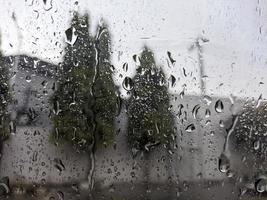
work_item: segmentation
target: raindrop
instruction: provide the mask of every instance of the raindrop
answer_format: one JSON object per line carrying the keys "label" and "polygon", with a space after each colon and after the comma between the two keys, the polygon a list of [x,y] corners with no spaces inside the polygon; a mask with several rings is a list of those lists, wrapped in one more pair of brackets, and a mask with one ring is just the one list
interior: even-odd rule
{"label": "raindrop", "polygon": [[52,0],[43,0],[44,6],[45,11],[48,11],[52,9]]}
{"label": "raindrop", "polygon": [[35,62],[33,64],[33,68],[36,69],[38,65],[39,61],[37,60],[32,61]]}
{"label": "raindrop", "polygon": [[182,100],[185,94],[184,90],[182,90],[179,95],[180,95],[180,97]]}
{"label": "raindrop", "polygon": [[16,126],[14,122],[12,120],[9,124],[9,129],[11,134],[14,135],[16,134]]}
{"label": "raindrop", "polygon": [[137,55],[133,55],[133,59],[136,63],[137,61]]}
{"label": "raindrop", "polygon": [[168,80],[169,86],[170,87],[174,87],[176,83],[176,78],[172,75],[171,75]]}
{"label": "raindrop", "polygon": [[46,183],[46,179],[41,179],[41,182],[44,186]]}
{"label": "raindrop", "polygon": [[59,101],[54,101],[53,106],[53,113],[56,115],[58,115],[60,111],[59,106]]}
{"label": "raindrop", "polygon": [[262,99],[262,94],[258,97],[257,101],[256,108],[258,108],[263,100]]}
{"label": "raindrop", "polygon": [[45,89],[48,83],[45,79],[44,82],[43,80],[41,84]]}
{"label": "raindrop", "polygon": [[219,124],[222,129],[225,125],[224,126],[224,122],[225,121],[221,120],[220,119]]}
{"label": "raindrop", "polygon": [[260,148],[260,142],[261,141],[258,140],[254,141],[253,146],[255,150],[259,150]]}
{"label": "raindrop", "polygon": [[7,177],[5,177],[1,179],[0,182],[0,196],[6,194],[10,193],[10,191],[9,178]]}
{"label": "raindrop", "polygon": [[59,200],[64,200],[64,195],[62,191],[57,191],[57,193],[56,193],[58,197]]}
{"label": "raindrop", "polygon": [[159,81],[159,85],[162,86],[165,84],[165,81],[163,77],[161,77]]}
{"label": "raindrop", "polygon": [[230,170],[229,169],[226,173],[226,175],[229,179],[230,178],[234,176],[234,173]]}
{"label": "raindrop", "polygon": [[198,104],[195,106],[194,107],[192,111],[192,114],[195,120],[196,118],[196,117],[200,108],[200,105]]}
{"label": "raindrop", "polygon": [[187,77],[186,71],[184,67],[183,69],[183,73],[184,77]]}
{"label": "raindrop", "polygon": [[33,162],[36,162],[37,160],[38,152],[36,151],[34,151],[32,159]]}
{"label": "raindrop", "polygon": [[196,129],[194,124],[191,124],[187,126],[185,130],[187,131],[185,132],[192,132]]}
{"label": "raindrop", "polygon": [[223,155],[222,153],[219,159],[219,170],[220,172],[225,173],[229,170],[230,166],[230,162],[227,156],[223,153]]}
{"label": "raindrop", "polygon": [[26,82],[30,83],[31,81],[31,76],[29,76],[27,75],[25,79],[26,79]]}
{"label": "raindrop", "polygon": [[215,111],[219,113],[223,112],[224,107],[223,104],[221,100],[217,100],[215,104]]}
{"label": "raindrop", "polygon": [[203,100],[206,105],[210,105],[212,101],[212,98],[209,96],[205,95],[203,98]]}
{"label": "raindrop", "polygon": [[206,109],[205,113],[205,117],[208,118],[210,117],[211,113],[212,112],[208,109]]}
{"label": "raindrop", "polygon": [[183,104],[179,104],[178,107],[178,111],[177,115],[180,120],[182,113],[183,115],[183,108],[184,108]]}
{"label": "raindrop", "polygon": [[115,67],[112,65],[110,65],[110,70],[113,72],[115,72]]}
{"label": "raindrop", "polygon": [[74,45],[76,41],[78,36],[77,37],[76,31],[77,30],[73,27],[70,28],[65,31],[65,37],[66,35],[65,40],[66,42],[71,45]]}
{"label": "raindrop", "polygon": [[207,120],[205,123],[205,126],[209,125],[211,122],[211,120]]}
{"label": "raindrop", "polygon": [[255,182],[255,188],[257,192],[261,193],[265,191],[266,189],[266,180],[262,178],[258,180]]}
{"label": "raindrop", "polygon": [[40,18],[39,17],[39,12],[37,10],[33,10],[36,14],[36,19]]}
{"label": "raindrop", "polygon": [[128,63],[124,63],[123,65],[123,69],[126,73],[128,70]]}
{"label": "raindrop", "polygon": [[123,88],[128,91],[132,90],[133,88],[133,82],[131,78],[129,77],[125,77],[124,81],[123,82]]}
{"label": "raindrop", "polygon": [[54,161],[55,165],[54,165],[56,169],[60,172],[61,172],[66,169],[65,168],[65,167],[61,159],[57,158],[55,158]]}
{"label": "raindrop", "polygon": [[173,66],[173,64],[177,61],[173,59],[171,54],[168,50],[167,53],[169,59]]}
{"label": "raindrop", "polygon": [[241,189],[240,187],[240,196],[242,196],[246,193],[248,189],[246,187],[242,187]]}

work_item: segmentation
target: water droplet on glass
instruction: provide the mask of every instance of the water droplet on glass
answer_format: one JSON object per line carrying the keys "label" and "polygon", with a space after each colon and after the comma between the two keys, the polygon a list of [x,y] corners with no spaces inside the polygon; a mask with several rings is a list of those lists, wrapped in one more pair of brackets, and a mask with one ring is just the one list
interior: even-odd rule
{"label": "water droplet on glass", "polygon": [[75,41],[76,42],[78,35],[76,33],[76,29],[73,27],[70,28],[65,31],[65,40],[68,44],[73,45],[74,45]]}
{"label": "water droplet on glass", "polygon": [[223,128],[225,126],[223,120],[220,120],[219,123],[220,127]]}
{"label": "water droplet on glass", "polygon": [[123,69],[126,73],[128,70],[128,63],[124,63],[123,65]]}
{"label": "water droplet on glass", "polygon": [[205,123],[205,126],[209,125],[211,122],[211,120],[207,120]]}
{"label": "water droplet on glass", "polygon": [[168,80],[169,86],[170,87],[174,87],[176,83],[176,78],[172,75],[171,75]]}
{"label": "water droplet on glass", "polygon": [[134,62],[137,62],[137,57],[138,59],[137,55],[133,55],[133,58]]}
{"label": "water droplet on glass", "polygon": [[36,162],[37,160],[38,152],[36,151],[34,151],[32,159],[33,162]]}
{"label": "water droplet on glass", "polygon": [[131,78],[129,77],[125,77],[124,81],[123,82],[123,88],[128,91],[132,90],[133,88],[133,82]]}
{"label": "water droplet on glass", "polygon": [[249,190],[248,189],[247,187],[241,187],[240,190],[240,196],[243,196],[245,194],[247,194],[245,193]]}
{"label": "water droplet on glass", "polygon": [[64,200],[64,195],[62,191],[57,191],[57,193],[56,193],[58,197],[58,200]]}
{"label": "water droplet on glass", "polygon": [[9,129],[11,134],[14,135],[16,134],[16,126],[15,122],[11,121],[9,124]]}
{"label": "water droplet on glass", "polygon": [[43,0],[44,5],[44,9],[47,11],[51,10],[52,8],[52,0]]}
{"label": "water droplet on glass", "polygon": [[192,111],[192,114],[195,120],[196,118],[196,117],[200,108],[200,105],[199,104],[195,106],[194,107]]}
{"label": "water droplet on glass", "polygon": [[210,117],[211,113],[212,112],[208,109],[206,109],[205,113],[205,117],[208,118]]}
{"label": "water droplet on glass", "polygon": [[203,100],[206,105],[210,105],[212,101],[212,98],[209,96],[205,95],[203,98]]}
{"label": "water droplet on glass", "polygon": [[39,61],[37,60],[32,61],[34,62],[33,67],[35,70],[37,68]]}
{"label": "water droplet on glass", "polygon": [[184,90],[182,90],[179,95],[181,99],[183,99],[185,94]]}
{"label": "water droplet on glass", "polygon": [[43,178],[42,180],[41,178],[41,182],[44,186],[46,183],[46,179]]}
{"label": "water droplet on glass", "polygon": [[221,100],[217,100],[215,104],[215,108],[216,112],[220,113],[223,112],[224,106]]}
{"label": "water droplet on glass", "polygon": [[185,130],[187,131],[185,132],[192,132],[196,129],[194,124],[191,124],[187,126]]}
{"label": "water droplet on glass", "polygon": [[48,83],[45,79],[44,82],[43,80],[41,84],[45,89]]}
{"label": "water droplet on glass", "polygon": [[30,83],[31,81],[31,76],[26,76],[25,80],[26,78],[26,82]]}
{"label": "water droplet on glass", "polygon": [[59,106],[59,101],[54,101],[53,106],[53,113],[56,115],[58,115],[60,111]]}
{"label": "water droplet on glass", "polygon": [[10,192],[9,177],[5,177],[1,179],[0,182],[0,195],[2,195],[10,193]]}
{"label": "water droplet on glass", "polygon": [[61,172],[66,169],[65,168],[65,167],[61,159],[57,158],[55,158],[54,161],[55,165],[54,165],[56,169],[60,172]]}
{"label": "water droplet on glass", "polygon": [[163,77],[161,77],[159,81],[159,85],[162,86],[165,84],[165,81]]}
{"label": "water droplet on glass", "polygon": [[260,179],[258,179],[255,183],[255,188],[257,192],[261,193],[265,191],[266,189],[266,180],[262,178]]}
{"label": "water droplet on glass", "polygon": [[226,175],[229,179],[230,178],[234,176],[234,173],[230,170],[229,169],[226,173]]}
{"label": "water droplet on glass", "polygon": [[171,53],[172,52],[167,51],[167,54],[170,61],[172,65],[177,61],[173,59]]}
{"label": "water droplet on glass", "polygon": [[225,173],[229,170],[230,166],[230,162],[228,158],[225,154],[221,154],[220,158],[219,159],[219,171],[223,173]]}
{"label": "water droplet on glass", "polygon": [[257,108],[258,108],[263,100],[262,99],[262,93],[258,98],[257,100],[256,107]]}
{"label": "water droplet on glass", "polygon": [[255,150],[259,150],[260,148],[260,142],[261,141],[258,140],[254,141],[253,146]]}

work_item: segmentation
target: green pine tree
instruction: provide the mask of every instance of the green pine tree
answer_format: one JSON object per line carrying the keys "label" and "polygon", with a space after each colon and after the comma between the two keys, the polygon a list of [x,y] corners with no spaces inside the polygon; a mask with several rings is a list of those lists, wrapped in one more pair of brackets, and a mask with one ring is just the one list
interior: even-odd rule
{"label": "green pine tree", "polygon": [[[10,117],[7,110],[8,110],[8,104],[10,103],[11,99],[10,89],[9,82],[9,72],[7,66],[5,65],[5,61],[1,51],[0,49],[0,135],[2,139],[6,139],[9,135],[9,129]],[[1,43],[1,36],[0,38],[0,45]]]}
{"label": "green pine tree", "polygon": [[89,33],[89,19],[88,15],[81,16],[76,12],[71,23],[71,28],[66,31],[66,38],[70,44],[66,45],[64,60],[58,70],[58,87],[52,99],[54,114],[53,119],[55,130],[53,136],[53,140],[59,141],[64,140],[83,147],[87,147],[96,142],[107,144],[112,143],[114,136],[115,128],[113,123],[116,113],[116,88],[113,82],[110,61],[110,40],[108,30],[105,25],[99,27],[98,33],[96,37],[92,37]]}
{"label": "green pine tree", "polygon": [[97,140],[102,141],[104,145],[110,144],[114,142],[114,129],[115,131],[114,123],[114,119],[117,113],[117,101],[119,97],[117,93],[118,88],[114,84],[112,76],[113,74],[113,67],[110,63],[110,51],[111,53],[110,44],[110,35],[107,26],[103,24],[98,27],[98,33],[95,40],[96,44],[96,48],[98,53],[97,59],[98,58],[96,66],[97,68],[95,83],[93,88],[95,100],[94,110],[95,114],[95,118],[97,126]]}
{"label": "green pine tree", "polygon": [[144,159],[144,185],[146,190],[149,190],[149,154],[154,146],[161,144],[165,144],[168,150],[170,147],[170,143],[173,130],[173,117],[170,108],[168,90],[165,84],[165,77],[162,68],[156,66],[153,53],[145,46],[140,58],[140,65],[137,69],[137,72],[133,80],[133,93],[128,102],[128,142],[132,148],[132,152],[135,156],[136,153],[141,151]]}
{"label": "green pine tree", "polygon": [[173,131],[173,117],[170,108],[169,100],[168,89],[165,84],[165,77],[163,72],[161,68],[156,65],[152,51],[145,47],[141,55],[140,60],[140,65],[137,70],[137,73],[133,79],[134,86],[133,93],[131,97],[128,102],[128,109],[129,121],[128,134],[129,142],[135,151],[140,151],[147,152],[154,146],[158,144],[168,144],[170,141],[171,135]]}

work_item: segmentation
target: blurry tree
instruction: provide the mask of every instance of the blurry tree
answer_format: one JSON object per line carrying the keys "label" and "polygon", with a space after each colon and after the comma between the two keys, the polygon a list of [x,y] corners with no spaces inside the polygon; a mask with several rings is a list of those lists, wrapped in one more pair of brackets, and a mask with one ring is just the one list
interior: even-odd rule
{"label": "blurry tree", "polygon": [[165,83],[165,77],[162,68],[156,66],[153,53],[146,47],[145,47],[139,60],[141,65],[137,68],[137,72],[133,80],[133,91],[128,103],[128,139],[129,143],[132,148],[132,152],[135,156],[137,152],[141,151],[144,158],[144,182],[147,191],[149,188],[149,161],[148,157],[152,148],[160,144],[164,144],[167,150],[169,149],[173,131],[173,125],[174,123],[172,114],[170,108],[168,90]]}
{"label": "blurry tree", "polygon": [[[5,66],[5,61],[1,51],[0,49],[0,133],[1,139],[6,139],[8,136],[10,131],[9,130],[10,117],[7,110],[8,108],[8,104],[10,103],[11,99],[10,89],[9,84],[9,71],[6,65]],[[1,36],[0,38],[0,46],[1,44]]]}
{"label": "blurry tree", "polygon": [[231,152],[233,155],[237,155],[231,164],[231,168],[236,171],[240,177],[245,177],[248,179],[252,180],[260,174],[267,176],[267,171],[265,167],[267,163],[266,153],[267,149],[267,137],[266,139],[267,131],[267,105],[265,101],[260,104],[248,101],[243,107],[242,111],[238,116],[238,120],[235,127],[230,139],[231,143]]}
{"label": "blurry tree", "polygon": [[165,77],[163,72],[161,68],[156,66],[153,53],[146,46],[141,54],[140,61],[140,65],[137,70],[137,72],[133,80],[134,85],[133,89],[133,93],[131,97],[128,102],[128,113],[129,117],[128,128],[128,134],[129,142],[135,152],[139,151],[148,152],[150,148],[158,144],[168,144],[171,138],[173,130],[173,117],[170,108],[168,90],[165,83]]}
{"label": "blurry tree", "polygon": [[106,25],[100,25],[96,36],[92,37],[89,33],[89,19],[88,15],[81,16],[76,12],[71,22],[71,27],[65,31],[67,44],[65,51],[64,59],[58,70],[58,87],[52,99],[53,108],[54,114],[53,118],[55,130],[53,136],[54,140],[59,141],[63,139],[81,147],[94,146],[97,141],[103,144],[109,144],[113,142],[115,129],[114,124],[114,120],[116,113],[116,88],[113,82],[112,75],[112,67],[110,64],[110,36]]}
{"label": "blurry tree", "polygon": [[114,122],[116,114],[117,102],[117,89],[112,79],[113,67],[110,63],[110,36],[107,27],[104,23],[98,26],[96,37],[92,37],[89,33],[89,19],[88,15],[81,16],[77,13],[75,13],[71,23],[71,27],[65,31],[67,45],[65,49],[64,62],[59,66],[58,73],[58,80],[57,89],[52,99],[54,116],[53,114],[54,130],[52,139],[56,142],[64,140],[69,142],[82,148],[88,149],[90,154],[91,167],[88,176],[88,189],[92,190],[94,185],[94,181],[95,159],[94,155],[97,144],[102,144],[107,145],[113,143],[115,134],[115,127]]}

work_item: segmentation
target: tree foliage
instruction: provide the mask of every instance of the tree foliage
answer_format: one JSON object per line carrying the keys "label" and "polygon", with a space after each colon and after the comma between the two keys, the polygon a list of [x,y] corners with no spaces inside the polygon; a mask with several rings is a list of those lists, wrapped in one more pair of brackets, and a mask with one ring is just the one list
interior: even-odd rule
{"label": "tree foliage", "polygon": [[163,72],[161,68],[156,66],[153,53],[146,47],[145,47],[141,55],[140,60],[140,65],[137,70],[135,77],[133,79],[134,86],[133,90],[133,94],[128,102],[128,111],[129,119],[128,136],[129,142],[134,149],[144,151],[149,151],[150,147],[160,143],[167,144],[170,140],[173,129],[173,117],[171,112],[169,109],[169,101],[168,90],[165,84],[165,77]]}
{"label": "tree foliage", "polygon": [[262,173],[266,175],[266,171],[265,167],[267,163],[266,153],[267,147],[267,141],[266,137],[267,133],[267,106],[266,102],[263,102],[258,106],[254,104],[256,103],[246,102],[244,106],[242,111],[238,115],[238,120],[236,126],[234,127],[234,131],[231,135],[231,153],[238,155],[238,160],[235,156],[235,161],[232,163],[238,163],[239,158],[238,172],[240,175],[254,179],[257,174]]}
{"label": "tree foliage", "polygon": [[[8,105],[10,102],[11,98],[9,82],[9,71],[6,65],[5,64],[4,58],[2,55],[1,49],[0,51],[0,134],[3,139],[7,138],[9,134],[9,128],[10,118],[8,112]],[[0,45],[1,43],[1,36],[0,38]]]}
{"label": "tree foliage", "polygon": [[63,139],[82,146],[90,145],[96,135],[99,142],[106,143],[111,143],[114,137],[114,118],[116,114],[116,88],[113,82],[110,61],[110,38],[106,24],[99,26],[97,35],[93,38],[89,33],[89,19],[88,15],[81,16],[76,12],[71,23],[71,28],[66,31],[67,39],[72,40],[76,35],[78,39],[72,44],[66,44],[64,59],[58,70],[58,87],[52,99],[54,114],[53,119],[55,130],[52,137],[58,141]]}

